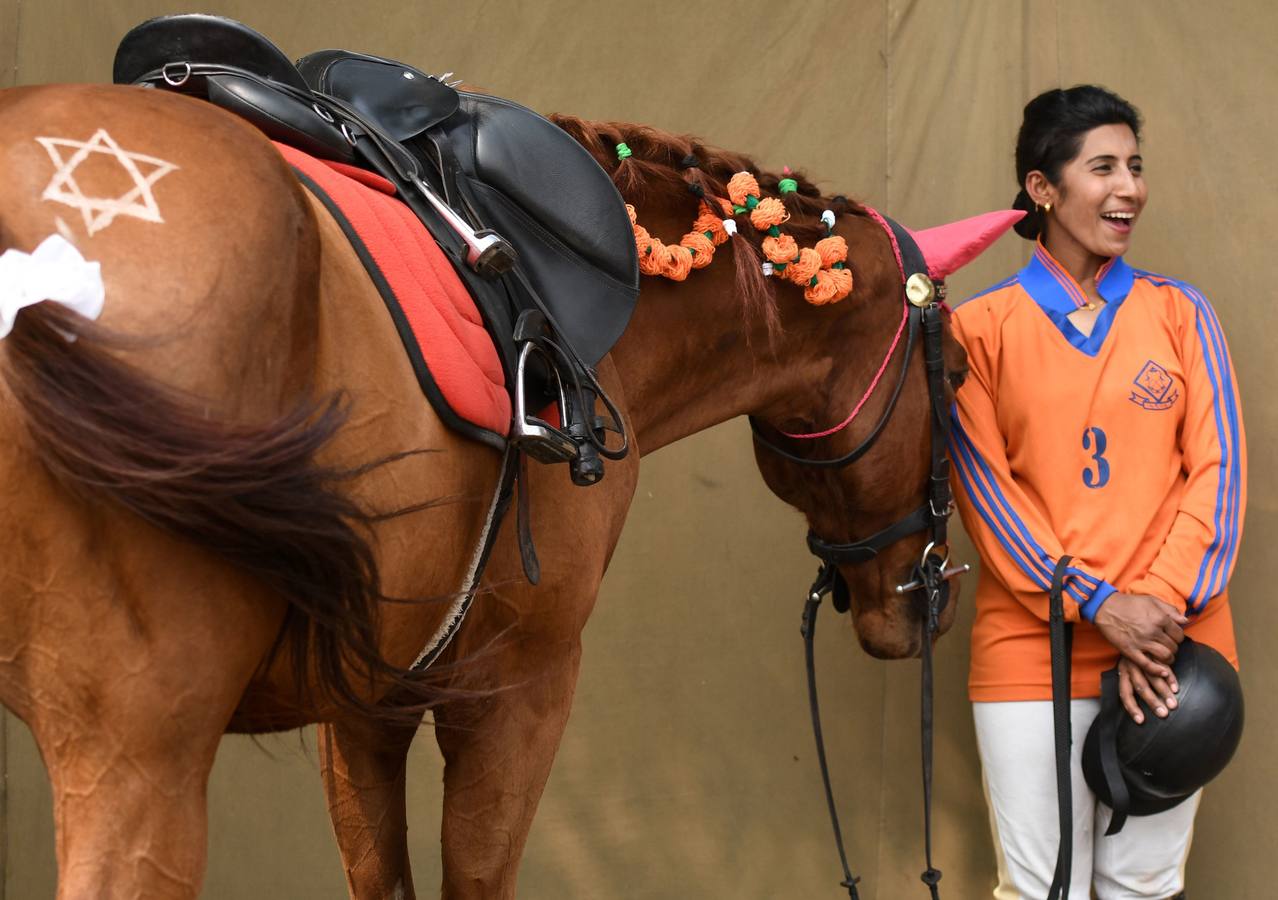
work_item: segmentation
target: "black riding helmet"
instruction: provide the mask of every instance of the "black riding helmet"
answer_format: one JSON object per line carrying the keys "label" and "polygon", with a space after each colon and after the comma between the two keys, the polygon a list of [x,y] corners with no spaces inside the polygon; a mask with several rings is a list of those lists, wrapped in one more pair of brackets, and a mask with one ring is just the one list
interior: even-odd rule
{"label": "black riding helmet", "polygon": [[1186,638],[1179,648],[1172,667],[1179,685],[1177,705],[1166,718],[1155,717],[1147,706],[1137,698],[1145,714],[1144,724],[1136,724],[1119,703],[1117,669],[1107,671],[1102,678],[1102,710],[1088,731],[1083,750],[1082,767],[1086,781],[1095,794],[1115,811],[1107,835],[1120,831],[1128,815],[1153,815],[1178,805],[1221,772],[1233,756],[1241,737],[1244,719],[1244,706],[1239,676],[1230,663],[1215,649]]}

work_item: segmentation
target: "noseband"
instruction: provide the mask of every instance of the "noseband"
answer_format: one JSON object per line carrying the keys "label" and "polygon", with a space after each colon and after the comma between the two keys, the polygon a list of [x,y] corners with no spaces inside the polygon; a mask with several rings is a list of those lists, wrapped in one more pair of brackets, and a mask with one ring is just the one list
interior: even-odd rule
{"label": "noseband", "polygon": [[[870,210],[890,237],[902,276],[903,302],[907,308],[907,335],[900,373],[883,414],[865,439],[846,455],[831,459],[813,459],[795,454],[764,436],[754,418],[750,418],[755,440],[771,452],[798,465],[819,468],[841,468],[856,462],[875,444],[895,410],[908,373],[912,352],[921,332],[929,397],[931,466],[923,504],[888,527],[864,539],[849,543],[831,543],[810,530],[807,539],[809,550],[823,562],[807,596],[801,631],[804,639],[811,714],[826,797],[844,876],[842,883],[852,900],[858,900],[857,882],[849,868],[828,773],[817,698],[813,642],[817,611],[824,596],[832,593],[837,612],[850,610],[850,592],[837,565],[871,562],[881,551],[913,533],[926,532],[930,539],[912,573],[911,580],[894,588],[898,595],[922,592],[922,739],[926,866],[922,879],[936,900],[941,873],[931,863],[931,797],[933,709],[932,639],[939,629],[939,617],[949,601],[949,579],[968,570],[970,566],[949,566],[947,524],[953,508],[948,459],[949,419],[944,389],[943,308],[944,285],[930,278],[926,262],[911,234],[899,224]],[[855,411],[839,428],[847,426],[855,415]],[[888,353],[889,360],[897,345],[895,341]],[[819,435],[789,435],[796,439]]]}

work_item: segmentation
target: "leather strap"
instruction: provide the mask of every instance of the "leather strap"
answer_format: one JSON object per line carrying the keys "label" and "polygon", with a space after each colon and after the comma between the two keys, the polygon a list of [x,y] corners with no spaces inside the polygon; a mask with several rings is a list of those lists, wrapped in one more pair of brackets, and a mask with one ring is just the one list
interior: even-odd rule
{"label": "leather strap", "polygon": [[473,556],[471,568],[460,593],[460,600],[442,629],[419,655],[409,670],[414,673],[424,672],[443,652],[461,627],[475,595],[498,537],[502,520],[509,507],[522,453],[508,445],[503,455],[502,467],[485,527]]}
{"label": "leather strap", "polygon": [[882,218],[888,225],[900,256],[903,281],[908,280],[910,276],[921,273],[930,276],[930,271],[925,258],[912,233],[899,223],[890,217],[880,214]]}
{"label": "leather strap", "polygon": [[837,571],[833,563],[826,562],[822,565],[810,589],[803,613],[801,631],[804,643],[810,711],[819,765],[822,777],[828,809],[844,876],[840,884],[847,889],[850,900],[860,900],[857,886],[860,876],[853,876],[850,870],[836,807],[832,791],[821,726],[814,656],[814,639],[817,614],[823,596],[832,590]]}
{"label": "leather strap", "polygon": [[1054,730],[1060,838],[1056,868],[1046,900],[1068,900],[1072,870],[1073,815],[1072,810],[1072,781],[1070,763],[1071,737],[1071,720],[1070,716],[1071,678],[1072,624],[1065,622],[1063,599],[1064,578],[1072,556],[1061,555],[1053,573],[1049,601],[1049,616]]}
{"label": "leather strap", "polygon": [[778,445],[763,434],[755,418],[750,415],[749,420],[755,440],[774,453],[791,462],[809,467],[824,468],[841,468],[856,462],[873,446],[893,413],[902,391],[909,369],[909,360],[920,329],[921,310],[912,307],[909,314],[906,344],[904,350],[901,369],[884,413],[869,435],[855,448],[843,456],[831,459],[813,459],[795,454]]}
{"label": "leather strap", "polygon": [[[949,599],[948,586],[944,580],[943,561],[930,553],[916,569],[914,575],[923,584],[926,607],[922,616],[921,753],[924,802],[926,868],[920,877],[930,892],[931,900],[939,900],[939,884],[943,873],[932,864],[931,814],[932,802],[934,717],[934,673],[932,651],[933,638],[939,630],[939,618]],[[857,887],[860,878],[851,874],[832,790],[821,724],[814,658],[814,639],[817,614],[823,597],[832,591],[839,576],[835,563],[828,561],[823,563],[809,591],[803,614],[801,632],[803,638],[811,720],[828,810],[844,877],[839,884],[847,890],[851,900],[859,900]]]}
{"label": "leather strap", "polygon": [[1118,695],[1118,668],[1102,673],[1102,694],[1101,709],[1097,720],[1099,755],[1102,773],[1109,792],[1113,815],[1105,836],[1111,836],[1120,832],[1126,823],[1130,808],[1130,794],[1120,766],[1117,750],[1117,733],[1123,711]]}
{"label": "leather strap", "polygon": [[931,435],[930,448],[931,460],[928,493],[932,516],[932,540],[937,547],[947,545],[947,525],[952,506],[948,449],[950,430],[949,408],[944,389],[945,367],[943,356],[943,325],[941,308],[934,304],[921,310],[924,349],[931,417]]}
{"label": "leather strap", "polygon": [[830,544],[810,531],[806,540],[811,553],[824,561],[842,564],[855,564],[867,562],[876,557],[879,551],[910,535],[933,528],[929,504],[925,503],[903,518],[887,528],[861,541],[845,544]]}
{"label": "leather strap", "polygon": [[528,581],[534,586],[539,584],[541,571],[532,536],[528,478],[527,454],[519,453],[518,472],[516,476],[517,510],[517,532],[522,566]]}
{"label": "leather strap", "polygon": [[939,900],[939,882],[943,874],[932,863],[932,793],[933,773],[934,691],[933,638],[939,630],[939,616],[949,601],[949,584],[944,580],[943,563],[930,553],[916,570],[915,578],[925,585],[926,607],[922,625],[921,672],[921,751],[925,830],[925,870],[919,877],[929,889],[932,900]]}

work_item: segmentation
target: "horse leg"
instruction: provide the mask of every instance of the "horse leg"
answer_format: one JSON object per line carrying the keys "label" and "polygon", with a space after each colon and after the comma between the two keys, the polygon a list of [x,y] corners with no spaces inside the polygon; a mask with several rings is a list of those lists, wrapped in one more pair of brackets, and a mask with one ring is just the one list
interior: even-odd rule
{"label": "horse leg", "polygon": [[[145,741],[113,740],[100,722],[88,726],[92,737],[81,736],[62,742],[39,741],[52,783],[56,842],[59,870],[57,898],[106,897],[196,898],[206,867],[207,822],[206,795],[208,779],[221,730],[211,727],[201,734],[150,734]],[[155,721],[136,721],[139,736],[158,725]]]}
{"label": "horse leg", "polygon": [[414,897],[407,844],[405,777],[408,751],[421,719],[420,713],[413,719],[350,718],[319,725],[318,738],[321,768],[330,815],[346,874],[350,897],[371,900],[410,900]]}
{"label": "horse leg", "polygon": [[[592,488],[571,487],[562,467],[530,466],[531,527],[541,561],[541,583],[535,587],[524,580],[513,515],[507,517],[469,618],[440,663],[453,674],[434,714],[436,738],[445,760],[442,840],[444,900],[508,900],[515,897],[517,871],[529,831],[569,717],[581,661],[581,636],[620,533],[638,478],[638,453],[632,453],[626,460],[610,462],[607,479]],[[625,396],[610,358],[600,364],[600,379],[624,410]],[[451,700],[447,688],[458,689]]]}
{"label": "horse leg", "polygon": [[[196,898],[206,869],[207,782],[219,741],[245,687],[272,644],[283,617],[283,606],[214,561],[156,535],[137,522],[102,521],[94,538],[103,551],[101,557],[69,556],[47,576],[50,589],[31,595],[35,626],[15,642],[8,686],[20,699],[15,705],[32,730],[49,773],[53,795],[59,898],[103,897]],[[69,527],[62,537],[73,548],[84,545]]]}
{"label": "horse leg", "polygon": [[443,705],[436,712],[436,737],[445,760],[442,847],[445,900],[514,898],[517,869],[531,824],[568,719],[580,663],[580,644],[576,636],[568,643],[517,640],[495,653],[490,661],[506,686],[483,700]]}

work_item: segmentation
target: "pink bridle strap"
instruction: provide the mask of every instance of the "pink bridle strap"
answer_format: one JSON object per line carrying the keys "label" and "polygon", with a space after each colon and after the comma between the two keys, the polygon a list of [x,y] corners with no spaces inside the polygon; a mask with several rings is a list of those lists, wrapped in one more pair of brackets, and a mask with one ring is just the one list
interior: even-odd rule
{"label": "pink bridle strap", "polygon": [[[902,289],[902,316],[896,333],[889,349],[866,391],[846,419],[837,425],[819,432],[807,433],[780,432],[787,437],[798,439],[816,439],[826,437],[839,432],[851,424],[874,393],[895,353],[908,322],[909,307]],[[866,213],[883,228],[890,241],[897,264],[904,282],[904,265],[896,236],[888,223],[878,211],[868,206],[864,206]]]}

